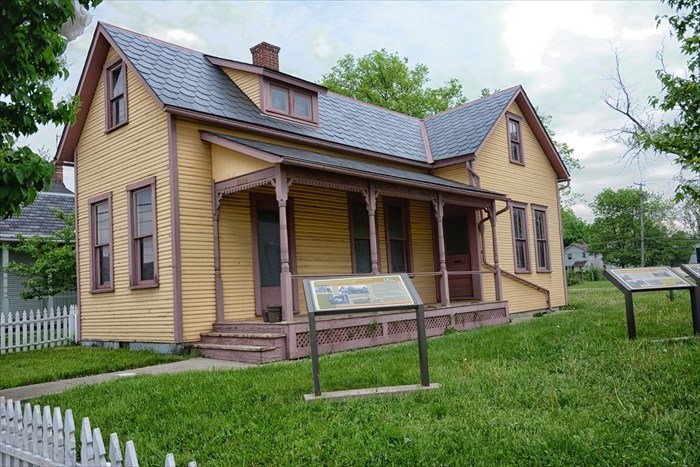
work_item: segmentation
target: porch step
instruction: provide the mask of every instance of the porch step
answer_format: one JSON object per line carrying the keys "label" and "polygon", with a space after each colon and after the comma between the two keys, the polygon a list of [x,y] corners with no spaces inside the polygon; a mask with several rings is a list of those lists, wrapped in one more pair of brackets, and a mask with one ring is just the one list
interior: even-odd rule
{"label": "porch step", "polygon": [[258,321],[254,321],[250,322],[235,322],[213,323],[213,332],[222,333],[237,333],[241,332],[270,333],[284,333],[285,326],[281,324],[271,324]]}
{"label": "porch step", "polygon": [[242,332],[210,332],[201,334],[201,342],[208,344],[243,345],[252,345],[285,347],[286,337],[285,333],[271,332],[262,332],[244,331]]}
{"label": "porch step", "polygon": [[237,344],[233,345],[208,343],[193,344],[193,347],[198,348],[204,357],[211,358],[258,364],[284,360],[285,358],[285,348],[272,345],[245,345]]}

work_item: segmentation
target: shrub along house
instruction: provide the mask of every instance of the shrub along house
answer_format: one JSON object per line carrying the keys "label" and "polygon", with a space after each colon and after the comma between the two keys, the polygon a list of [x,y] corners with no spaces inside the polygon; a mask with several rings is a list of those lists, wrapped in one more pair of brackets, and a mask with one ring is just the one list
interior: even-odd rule
{"label": "shrub along house", "polygon": [[[300,357],[309,353],[308,328],[301,279],[316,276],[408,272],[426,304],[428,335],[441,334],[448,326],[459,329],[507,321],[508,314],[562,306],[567,302],[562,253],[558,182],[570,178],[523,89],[519,85],[422,120],[337,95],[320,86],[278,71],[278,48],[264,42],[252,48],[252,64],[210,56],[106,24],[98,24],[77,92],[83,103],[75,124],[65,128],[56,158],[76,165],[80,318],[83,341],[169,349],[196,342],[205,354],[251,362]],[[338,317],[320,322],[319,341],[324,352],[409,339],[416,327],[411,312],[365,317]],[[263,323],[262,312],[271,305],[282,305],[282,323]]]}

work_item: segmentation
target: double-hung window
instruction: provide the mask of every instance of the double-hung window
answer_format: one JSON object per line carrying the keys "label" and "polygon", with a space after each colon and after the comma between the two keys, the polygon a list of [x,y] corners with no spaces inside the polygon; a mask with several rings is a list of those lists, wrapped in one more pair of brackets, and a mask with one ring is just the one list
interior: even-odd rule
{"label": "double-hung window", "polygon": [[143,181],[127,186],[129,209],[130,273],[131,288],[153,287],[158,285],[157,246],[155,199],[155,178],[152,177]]}
{"label": "double-hung window", "polygon": [[371,258],[370,237],[369,218],[365,202],[351,199],[350,203],[351,219],[351,231],[353,255],[353,273],[371,273]]}
{"label": "double-hung window", "polygon": [[516,273],[530,272],[529,247],[528,242],[526,205],[514,205],[511,210],[512,214],[512,229],[514,250],[515,268]]}
{"label": "double-hung window", "polygon": [[90,258],[91,268],[91,289],[92,293],[114,291],[113,280],[112,228],[111,210],[112,211],[111,193],[92,198],[89,202],[90,220],[91,254]]}
{"label": "double-hung window", "polygon": [[522,145],[522,140],[521,123],[519,118],[511,114],[508,114],[507,119],[508,137],[510,157],[511,162],[519,164],[524,164],[524,161]]}
{"label": "double-hung window", "polygon": [[391,273],[402,272],[408,272],[411,270],[410,261],[408,226],[409,228],[407,203],[397,200],[391,200],[385,199],[385,204],[386,228],[389,258],[389,269]]}
{"label": "double-hung window", "polygon": [[537,271],[540,272],[547,272],[551,271],[550,258],[550,251],[549,247],[547,223],[546,211],[546,207],[542,206],[533,206],[533,212],[535,240]]}
{"label": "double-hung window", "polygon": [[107,107],[107,112],[106,123],[108,131],[115,129],[127,123],[127,99],[126,94],[127,90],[126,79],[126,67],[122,61],[119,61],[106,68],[105,79],[105,83]]}

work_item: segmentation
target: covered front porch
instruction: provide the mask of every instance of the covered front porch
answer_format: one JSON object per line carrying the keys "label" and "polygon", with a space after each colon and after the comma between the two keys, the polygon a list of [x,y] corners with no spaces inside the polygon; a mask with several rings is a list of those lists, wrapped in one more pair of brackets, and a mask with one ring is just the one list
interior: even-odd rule
{"label": "covered front porch", "polygon": [[[450,328],[463,329],[508,321],[508,305],[503,301],[496,231],[496,200],[508,201],[503,195],[419,172],[222,135],[202,132],[202,139],[211,143],[215,169],[214,202],[216,321],[213,332],[203,338],[203,344],[224,346],[236,336],[238,345],[264,348],[255,350],[251,362],[303,357],[308,354],[308,327],[302,284],[304,278],[407,272],[427,305],[426,320],[428,335],[440,335]],[[319,342],[322,353],[402,341],[415,337],[415,315],[411,312],[395,312],[348,317],[336,316],[319,321]],[[262,312],[272,306],[282,307],[282,323],[264,323]],[[480,234],[488,226],[491,230],[491,263],[486,263]],[[212,347],[210,353],[224,353],[226,349]]]}

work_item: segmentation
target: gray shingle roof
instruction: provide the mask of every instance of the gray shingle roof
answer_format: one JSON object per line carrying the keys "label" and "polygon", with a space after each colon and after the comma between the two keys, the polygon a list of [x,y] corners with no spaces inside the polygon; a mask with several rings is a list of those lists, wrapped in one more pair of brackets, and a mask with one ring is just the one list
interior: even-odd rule
{"label": "gray shingle roof", "polygon": [[287,132],[396,156],[416,161],[426,162],[426,158],[419,120],[411,116],[403,115],[332,93],[319,94],[319,128],[288,122],[263,114],[218,66],[212,64],[202,53],[189,50],[103,23],[105,29],[164,104],[235,120],[262,125]]}
{"label": "gray shingle roof", "polygon": [[56,217],[52,209],[58,209],[66,213],[74,213],[74,194],[61,184],[52,181],[50,190],[38,193],[37,197],[32,204],[23,208],[20,216],[7,219],[0,219],[0,241],[17,241],[16,235],[21,234],[25,236],[46,236],[66,226],[64,222]]}
{"label": "gray shingle roof", "polygon": [[477,149],[507,105],[520,88],[515,86],[486,97],[469,102],[461,106],[427,118],[425,123],[431,150],[434,160],[439,160],[457,156],[473,154]]}
{"label": "gray shingle roof", "polygon": [[487,190],[481,189],[443,178],[427,174],[360,161],[331,156],[325,154],[240,138],[218,133],[212,133],[217,136],[252,148],[290,160],[300,161],[326,167],[346,169],[365,174],[375,174],[405,182],[422,182],[448,188],[454,188],[472,192],[493,195],[499,197],[504,195]]}

